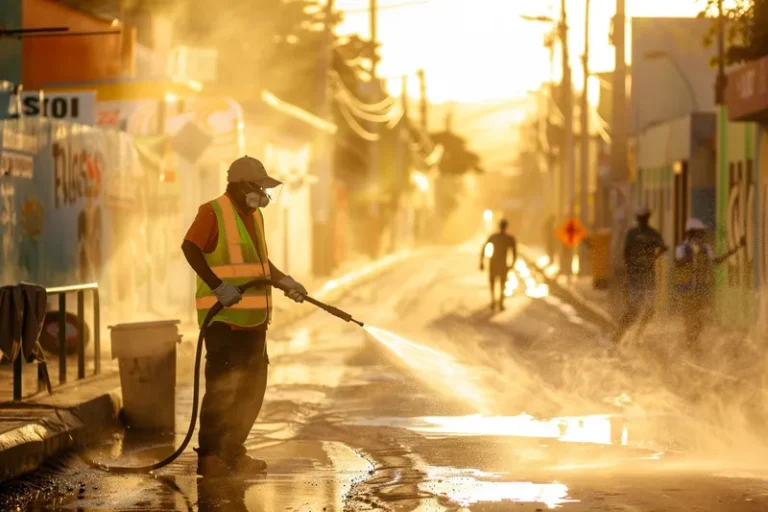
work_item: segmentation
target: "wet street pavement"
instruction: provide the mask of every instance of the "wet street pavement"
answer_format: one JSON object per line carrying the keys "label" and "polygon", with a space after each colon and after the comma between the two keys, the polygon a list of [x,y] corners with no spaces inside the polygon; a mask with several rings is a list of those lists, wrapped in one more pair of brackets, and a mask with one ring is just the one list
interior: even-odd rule
{"label": "wet street pavement", "polygon": [[[0,489],[0,510],[177,511],[492,510],[540,511],[555,508],[577,511],[768,511],[768,447],[760,412],[765,395],[758,382],[721,378],[725,370],[695,370],[674,353],[676,334],[673,324],[649,333],[640,344],[617,351],[605,349],[598,329],[550,294],[525,264],[519,264],[510,278],[506,312],[490,312],[486,276],[477,271],[477,246],[429,252],[399,264],[380,278],[353,291],[339,306],[373,327],[366,331],[321,313],[270,334],[270,383],[264,409],[247,443],[251,453],[267,460],[270,472],[258,479],[196,479],[196,458],[191,449],[155,477],[100,474],[70,455]],[[151,443],[118,433],[91,453],[102,461],[136,465],[160,458],[173,450],[167,441]],[[178,388],[177,445],[187,424],[192,392],[187,382]],[[184,345],[178,371],[189,377],[193,347]]]}

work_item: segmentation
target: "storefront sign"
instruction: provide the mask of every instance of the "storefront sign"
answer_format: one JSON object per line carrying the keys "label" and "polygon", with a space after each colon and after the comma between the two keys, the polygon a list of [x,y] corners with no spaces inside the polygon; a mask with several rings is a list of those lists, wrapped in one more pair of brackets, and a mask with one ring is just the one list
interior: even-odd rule
{"label": "storefront sign", "polygon": [[730,121],[758,121],[768,119],[768,56],[747,64],[743,67],[729,74],[726,93],[726,101],[728,109],[728,117]]}
{"label": "storefront sign", "polygon": [[92,126],[95,124],[95,92],[59,93],[42,93],[42,99],[39,91],[21,92],[23,115],[27,117],[37,117],[41,116],[57,120],[65,120],[70,122]]}

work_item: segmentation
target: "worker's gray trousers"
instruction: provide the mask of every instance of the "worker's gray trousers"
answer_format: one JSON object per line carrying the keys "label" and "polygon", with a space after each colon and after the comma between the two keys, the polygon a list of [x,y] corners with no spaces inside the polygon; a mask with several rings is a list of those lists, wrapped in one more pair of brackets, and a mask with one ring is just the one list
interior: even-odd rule
{"label": "worker's gray trousers", "polygon": [[199,455],[216,455],[230,461],[246,453],[244,445],[262,406],[266,387],[269,360],[266,351],[266,331],[233,330],[226,324],[215,322],[208,327],[206,334],[205,391],[200,414]]}

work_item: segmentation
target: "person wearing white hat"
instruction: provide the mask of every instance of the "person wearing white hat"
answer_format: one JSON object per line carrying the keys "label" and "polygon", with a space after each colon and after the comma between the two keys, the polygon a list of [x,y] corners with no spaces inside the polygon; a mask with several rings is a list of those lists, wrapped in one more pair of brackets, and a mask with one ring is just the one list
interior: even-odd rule
{"label": "person wearing white hat", "polygon": [[201,325],[208,312],[218,301],[225,306],[213,319],[206,333],[205,394],[201,405],[198,456],[198,473],[204,476],[222,477],[231,473],[246,474],[263,473],[266,469],[265,461],[247,456],[244,444],[261,409],[267,382],[268,359],[266,341],[266,334],[272,313],[271,286],[254,287],[242,294],[237,287],[256,278],[266,277],[279,282],[288,290],[285,295],[297,302],[302,302],[307,293],[303,286],[277,269],[269,259],[262,210],[271,203],[274,189],[282,183],[269,175],[260,160],[246,156],[234,161],[229,168],[226,193],[201,207],[182,244],[184,255],[197,276],[196,302],[198,321]]}
{"label": "person wearing white hat", "polygon": [[714,293],[714,267],[724,262],[745,245],[746,239],[742,236],[737,247],[720,256],[716,256],[713,249],[706,241],[708,226],[698,218],[690,218],[687,222],[685,228],[685,239],[675,248],[675,287],[680,303],[680,308],[683,316],[687,348],[695,355],[699,355],[700,351],[698,340],[712,312]]}
{"label": "person wearing white hat", "polygon": [[636,211],[637,226],[631,229],[626,236],[624,248],[624,260],[627,280],[626,285],[626,297],[627,307],[625,312],[619,320],[618,328],[614,334],[613,339],[615,343],[619,343],[626,332],[641,314],[640,327],[640,333],[653,316],[656,285],[656,276],[655,263],[658,256],[666,252],[668,248],[659,232],[649,225],[651,210],[646,206],[641,206]]}

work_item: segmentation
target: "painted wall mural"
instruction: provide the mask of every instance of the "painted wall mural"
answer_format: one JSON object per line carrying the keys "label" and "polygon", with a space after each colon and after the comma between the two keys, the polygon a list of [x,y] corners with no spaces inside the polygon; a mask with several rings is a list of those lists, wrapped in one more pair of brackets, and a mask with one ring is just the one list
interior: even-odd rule
{"label": "painted wall mural", "polygon": [[[142,193],[143,169],[138,160],[131,137],[124,133],[44,120],[23,126],[16,119],[0,122],[3,144],[3,155],[13,152],[33,161],[32,172],[0,175],[0,284],[33,281],[48,287],[93,282],[99,282],[105,320],[114,312],[116,321],[121,321],[120,314],[135,315],[142,302],[136,291],[147,282],[146,273],[131,271],[144,260],[140,256],[146,237],[146,202]],[[26,142],[23,153],[8,143],[17,140],[20,131],[26,131]]]}
{"label": "painted wall mural", "polygon": [[725,238],[728,251],[737,247],[742,236],[747,238],[747,249],[738,253],[727,261],[727,284],[731,287],[752,287],[754,280],[754,272],[753,268],[754,260],[755,226],[753,220],[755,190],[753,168],[753,159],[729,162],[728,173],[728,195],[726,211]]}
{"label": "painted wall mural", "polygon": [[757,268],[758,274],[758,285],[768,291],[768,132],[761,130],[759,141],[758,166],[757,176],[759,180],[759,206],[757,220],[758,235],[755,240],[756,246],[755,252],[758,262]]}

